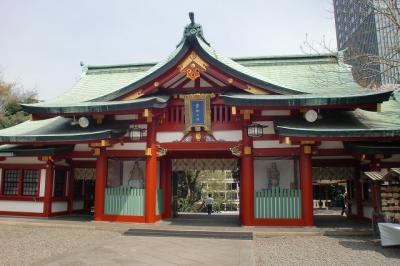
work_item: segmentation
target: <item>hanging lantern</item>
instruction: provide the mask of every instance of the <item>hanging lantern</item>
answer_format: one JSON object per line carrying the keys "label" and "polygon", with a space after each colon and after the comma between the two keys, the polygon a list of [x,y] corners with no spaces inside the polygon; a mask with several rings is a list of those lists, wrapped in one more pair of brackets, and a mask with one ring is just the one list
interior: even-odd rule
{"label": "hanging lantern", "polygon": [[128,135],[130,140],[133,141],[139,141],[143,139],[145,135],[146,130],[145,128],[141,128],[136,125],[128,129]]}
{"label": "hanging lantern", "polygon": [[250,137],[259,137],[263,135],[263,128],[267,126],[265,126],[255,123],[253,123],[247,126],[247,135]]}

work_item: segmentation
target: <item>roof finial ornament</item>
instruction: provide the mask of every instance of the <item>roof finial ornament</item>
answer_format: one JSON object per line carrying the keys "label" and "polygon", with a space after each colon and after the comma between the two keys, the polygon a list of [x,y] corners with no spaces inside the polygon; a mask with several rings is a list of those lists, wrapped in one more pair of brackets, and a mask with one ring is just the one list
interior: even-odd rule
{"label": "roof finial ornament", "polygon": [[194,12],[189,12],[189,17],[192,25],[195,24],[194,17]]}
{"label": "roof finial ornament", "polygon": [[185,40],[191,42],[195,39],[197,38],[201,38],[208,46],[209,44],[205,39],[203,35],[202,26],[199,24],[195,23],[194,14],[194,12],[189,12],[189,16],[191,23],[186,26],[184,31],[183,38],[179,44],[177,46],[181,45]]}

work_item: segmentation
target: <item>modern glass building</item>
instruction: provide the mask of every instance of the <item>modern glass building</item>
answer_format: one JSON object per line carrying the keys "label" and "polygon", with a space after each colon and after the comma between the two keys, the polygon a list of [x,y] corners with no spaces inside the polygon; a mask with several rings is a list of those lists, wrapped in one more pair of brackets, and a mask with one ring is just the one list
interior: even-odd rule
{"label": "modern glass building", "polygon": [[[346,50],[346,61],[353,65],[353,74],[355,78],[361,85],[373,87],[390,84],[398,84],[400,79],[398,64],[400,57],[398,50],[400,42],[398,28],[391,23],[389,18],[382,13],[388,11],[384,5],[375,0],[371,1],[363,0],[334,0],[334,9],[338,50]],[[393,19],[398,15],[398,11],[392,14]],[[400,2],[398,1],[397,5],[400,6]]]}

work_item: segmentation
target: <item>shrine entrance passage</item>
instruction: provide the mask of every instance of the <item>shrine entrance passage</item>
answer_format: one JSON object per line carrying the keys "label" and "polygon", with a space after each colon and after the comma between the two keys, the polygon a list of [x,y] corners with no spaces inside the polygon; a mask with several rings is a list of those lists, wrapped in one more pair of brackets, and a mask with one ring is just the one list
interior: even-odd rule
{"label": "shrine entrance passage", "polygon": [[[171,172],[170,179],[171,191],[170,195],[166,195],[171,202],[170,214],[172,219],[173,224],[181,225],[200,226],[239,226],[239,213],[240,203],[239,196],[240,190],[238,160],[233,158],[210,158],[202,159],[198,158],[194,159],[179,158],[171,159]],[[207,215],[207,209],[204,202],[210,193],[214,200],[212,215]]]}

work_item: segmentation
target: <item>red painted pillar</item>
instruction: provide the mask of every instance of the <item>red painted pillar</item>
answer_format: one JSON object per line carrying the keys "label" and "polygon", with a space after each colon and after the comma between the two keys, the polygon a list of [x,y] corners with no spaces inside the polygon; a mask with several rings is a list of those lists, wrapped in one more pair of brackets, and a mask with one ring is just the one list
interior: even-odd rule
{"label": "red painted pillar", "polygon": [[[371,201],[373,209],[374,209],[375,213],[378,211],[378,199],[379,189],[379,185],[376,181],[372,181],[374,182],[371,182],[371,193],[372,201]],[[372,171],[377,171],[377,172],[381,171],[380,161],[381,160],[375,157],[371,161],[371,166],[370,166]]]}
{"label": "red painted pillar", "polygon": [[356,196],[355,194],[356,201],[357,218],[363,218],[364,214],[363,213],[362,194],[362,190],[361,173],[360,167],[356,167],[355,170],[355,190]]}
{"label": "red painted pillar", "polygon": [[145,223],[152,223],[156,222],[156,200],[157,178],[157,156],[156,151],[157,153],[156,146],[156,121],[153,117],[152,123],[148,123],[147,133],[146,168],[145,193]]}
{"label": "red painted pillar", "polygon": [[302,215],[304,222],[305,226],[314,226],[313,207],[312,172],[311,150],[311,146],[305,146],[301,145],[300,150],[300,156],[299,160],[300,166],[300,171],[302,199]]}
{"label": "red painted pillar", "polygon": [[252,151],[252,140],[247,134],[247,123],[244,123],[242,131],[242,141],[243,145],[241,161],[240,191],[240,217],[243,225],[249,226],[254,224],[254,165]]}
{"label": "red painted pillar", "polygon": [[70,167],[68,179],[68,211],[69,215],[72,215],[73,211],[73,205],[74,187],[74,175],[75,169],[74,167]]}
{"label": "red painted pillar", "polygon": [[161,183],[163,187],[163,209],[162,218],[165,219],[171,218],[171,211],[172,189],[172,163],[170,158],[166,156],[163,160],[163,165],[160,170],[162,177],[163,178]]}
{"label": "red painted pillar", "polygon": [[102,149],[99,156],[97,157],[96,162],[96,176],[95,191],[94,214],[94,220],[99,221],[103,220],[104,213],[105,195],[106,182],[108,171],[108,166],[107,157],[105,151]]}
{"label": "red painted pillar", "polygon": [[372,182],[371,185],[371,195],[372,199],[371,203],[374,210],[377,211],[378,209],[378,196],[379,190],[378,183],[376,182]]}
{"label": "red painted pillar", "polygon": [[53,190],[54,170],[54,166],[53,162],[49,161],[46,164],[46,175],[45,186],[44,205],[44,216],[46,217],[50,217],[51,213],[52,202]]}

